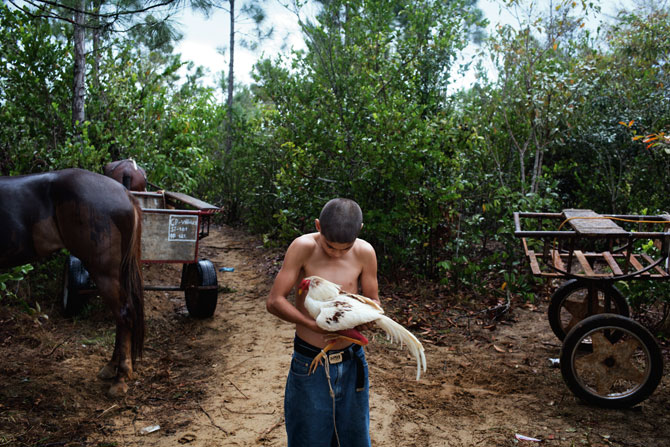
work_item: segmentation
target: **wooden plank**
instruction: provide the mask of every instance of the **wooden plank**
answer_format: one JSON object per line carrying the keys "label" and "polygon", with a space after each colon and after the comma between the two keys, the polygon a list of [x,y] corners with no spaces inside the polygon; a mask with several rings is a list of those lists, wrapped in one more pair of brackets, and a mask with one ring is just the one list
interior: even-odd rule
{"label": "wooden plank", "polygon": [[193,212],[186,214],[179,214],[179,212],[154,212],[145,209],[142,214],[143,221],[142,236],[141,240],[143,261],[192,261],[196,259],[198,239],[199,216]]}
{"label": "wooden plank", "polygon": [[193,207],[199,210],[213,210],[218,211],[221,209],[217,207],[208,203],[192,197],[186,194],[168,191],[164,191],[165,197],[170,200],[180,202]]}
{"label": "wooden plank", "polygon": [[568,248],[567,265],[566,270],[569,274],[570,273],[572,268],[572,263],[574,256],[573,257],[574,251],[574,246],[575,238],[571,237],[569,240],[568,244]]}
{"label": "wooden plank", "polygon": [[[656,265],[655,269],[660,275],[664,277],[669,276],[667,272],[660,267],[660,265]],[[645,253],[641,255],[650,265],[654,263],[655,262],[650,256]]]}
{"label": "wooden plank", "polygon": [[521,238],[522,242],[522,245],[524,249],[524,254],[527,256],[529,256],[529,251],[527,242],[526,238]]}
{"label": "wooden plank", "polygon": [[578,250],[575,250],[574,252],[586,276],[596,276],[590,265],[587,260],[582,251]]}
{"label": "wooden plank", "polygon": [[610,252],[603,252],[603,256],[608,264],[613,273],[617,276],[623,275],[623,273],[618,264]]}
{"label": "wooden plank", "polygon": [[[637,258],[639,256],[635,254],[633,254],[630,258],[630,262],[637,271],[641,270],[644,268]],[[650,275],[649,271],[642,273],[643,276]]]}
{"label": "wooden plank", "polygon": [[534,251],[530,250],[528,253],[529,261],[531,269],[533,275],[541,275],[541,270]]}
{"label": "wooden plank", "polygon": [[133,196],[137,198],[140,203],[140,206],[144,209],[165,209],[165,203],[163,194],[159,193],[147,192],[132,192]]}
{"label": "wooden plank", "polygon": [[560,253],[558,250],[552,250],[551,253],[553,266],[558,269],[564,271],[566,270],[565,266],[561,258]]}
{"label": "wooden plank", "polygon": [[[604,217],[591,210],[573,209],[567,209],[563,211],[563,215],[570,225],[578,234],[590,236],[613,235],[626,235],[629,233],[623,229],[612,220]],[[580,219],[581,216],[585,219]]]}

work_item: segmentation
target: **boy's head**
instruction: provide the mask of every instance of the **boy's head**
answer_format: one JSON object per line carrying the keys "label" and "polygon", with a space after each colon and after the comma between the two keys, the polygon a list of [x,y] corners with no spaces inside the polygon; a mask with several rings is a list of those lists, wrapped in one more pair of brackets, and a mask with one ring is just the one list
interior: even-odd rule
{"label": "boy's head", "polygon": [[317,227],[322,235],[330,242],[339,243],[350,243],[355,241],[362,227],[363,218],[361,209],[355,201],[343,198],[335,198],[326,203],[321,212],[318,221]]}

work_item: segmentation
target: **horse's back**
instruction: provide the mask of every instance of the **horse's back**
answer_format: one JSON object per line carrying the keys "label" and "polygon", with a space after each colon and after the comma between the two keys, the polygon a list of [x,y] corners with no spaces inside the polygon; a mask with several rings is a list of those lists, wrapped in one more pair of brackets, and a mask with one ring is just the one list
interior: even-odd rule
{"label": "horse's back", "polygon": [[120,214],[132,213],[133,206],[126,189],[117,182],[103,175],[82,169],[73,168],[54,172],[52,191],[52,201],[62,204],[72,203],[79,207],[97,211],[104,214],[108,213],[113,216]]}
{"label": "horse's back", "polygon": [[4,230],[0,234],[0,267],[18,265],[38,259],[62,248],[67,248],[77,256],[89,259],[95,255],[95,250],[91,250],[91,244],[111,248],[114,233],[132,233],[134,218],[134,203],[122,185],[102,175],[80,169],[72,169],[12,177],[0,177],[0,223]]}
{"label": "horse's back", "polygon": [[58,204],[55,209],[55,218],[59,225],[61,238],[68,249],[93,269],[95,264],[101,264],[105,257],[112,253],[115,261],[120,251],[125,250],[135,227],[135,212],[134,199],[121,184],[103,175],[80,169],[68,169],[59,172],[52,186],[52,200]]}

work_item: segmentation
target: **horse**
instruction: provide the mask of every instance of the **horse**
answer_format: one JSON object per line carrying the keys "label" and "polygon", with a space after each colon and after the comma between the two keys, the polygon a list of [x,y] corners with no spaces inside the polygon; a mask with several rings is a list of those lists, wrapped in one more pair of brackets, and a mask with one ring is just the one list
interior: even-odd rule
{"label": "horse", "polygon": [[111,162],[105,165],[103,169],[104,175],[110,177],[123,184],[128,190],[135,191],[146,191],[147,181],[146,173],[144,169],[138,166],[136,162],[131,158]]}
{"label": "horse", "polygon": [[117,182],[100,174],[77,168],[42,173],[0,178],[0,268],[7,268],[32,262],[64,248],[80,259],[89,272],[106,304],[112,311],[116,324],[115,346],[111,360],[97,373],[101,379],[114,379],[108,392],[112,397],[124,395],[128,389],[127,381],[132,378],[133,365],[142,352],[145,331],[143,281],[140,265],[142,220],[140,205],[130,192]]}

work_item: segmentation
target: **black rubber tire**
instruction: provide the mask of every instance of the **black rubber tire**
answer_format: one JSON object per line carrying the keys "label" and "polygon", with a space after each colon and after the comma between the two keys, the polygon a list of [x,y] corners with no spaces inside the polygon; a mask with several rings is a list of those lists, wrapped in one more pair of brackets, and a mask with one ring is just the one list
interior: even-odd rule
{"label": "black rubber tire", "polygon": [[[208,318],[213,316],[217,305],[218,293],[216,270],[212,262],[204,259],[192,264],[184,264],[182,272],[182,288],[184,289],[186,305],[190,315],[195,318]],[[201,286],[208,286],[213,288],[207,289],[200,289]]]}
{"label": "black rubber tire", "polygon": [[[605,408],[628,408],[641,402],[652,394],[660,382],[663,372],[663,358],[657,342],[646,328],[632,319],[621,315],[604,313],[591,316],[581,321],[569,332],[564,341],[560,357],[561,373],[568,388],[579,398],[587,403]],[[586,352],[579,348],[587,338],[592,338],[593,352]],[[608,389],[598,390],[600,384]]]}
{"label": "black rubber tire", "polygon": [[[560,340],[564,340],[567,333],[573,327],[580,321],[592,314],[586,308],[583,316],[571,314],[571,319],[566,325],[562,320],[563,310],[567,311],[566,304],[573,295],[584,294],[588,295],[588,283],[577,279],[571,279],[562,284],[553,294],[548,309],[548,318],[551,328],[554,333]],[[597,283],[598,295],[610,298],[613,308],[609,310],[609,313],[614,313],[627,317],[630,315],[628,305],[626,299],[616,287],[608,282]],[[589,307],[585,301],[584,306]]]}
{"label": "black rubber tire", "polygon": [[81,293],[82,289],[90,289],[94,286],[92,286],[89,274],[78,257],[68,256],[65,263],[64,280],[62,302],[62,310],[64,315],[70,317],[80,314],[84,307],[88,302],[89,298],[89,294]]}

